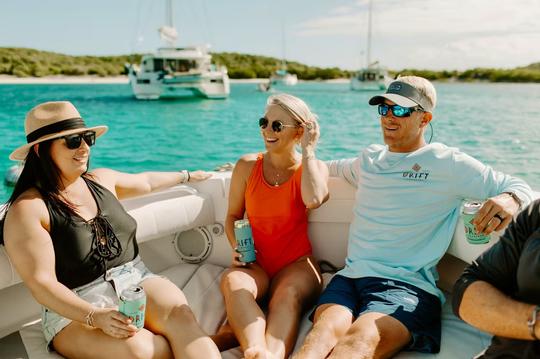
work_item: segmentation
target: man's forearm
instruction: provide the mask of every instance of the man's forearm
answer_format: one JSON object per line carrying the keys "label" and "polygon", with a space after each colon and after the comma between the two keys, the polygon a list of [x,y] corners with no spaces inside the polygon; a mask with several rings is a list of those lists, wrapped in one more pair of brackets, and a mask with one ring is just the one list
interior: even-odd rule
{"label": "man's forearm", "polygon": [[[492,285],[484,281],[475,281],[466,288],[459,306],[459,314],[461,318],[470,324],[482,330],[498,336],[517,339],[528,340],[535,339],[531,336],[527,323],[531,318],[535,305],[517,301],[507,296]],[[535,326],[535,333],[540,337],[540,323]]]}

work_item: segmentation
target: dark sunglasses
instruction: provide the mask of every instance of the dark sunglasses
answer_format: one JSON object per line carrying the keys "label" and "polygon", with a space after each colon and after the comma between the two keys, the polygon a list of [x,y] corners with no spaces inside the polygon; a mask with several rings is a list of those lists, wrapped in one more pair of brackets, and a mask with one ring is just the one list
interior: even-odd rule
{"label": "dark sunglasses", "polygon": [[95,144],[96,134],[94,131],[87,131],[87,132],[76,134],[69,135],[61,137],[65,140],[66,147],[71,150],[79,148],[82,142],[83,139],[88,146],[92,146]]}
{"label": "dark sunglasses", "polygon": [[[283,124],[280,120],[276,120],[272,122],[271,127],[274,132],[280,132],[287,127],[296,128],[299,126],[293,125],[289,125]],[[259,126],[261,129],[265,129],[268,125],[269,121],[267,118],[263,117],[259,119]]]}
{"label": "dark sunglasses", "polygon": [[422,111],[422,108],[418,106],[414,107],[405,107],[398,105],[390,105],[386,104],[382,103],[384,104],[379,104],[378,109],[378,113],[383,116],[387,116],[389,110],[391,109],[394,116],[399,118],[408,117],[415,111]]}

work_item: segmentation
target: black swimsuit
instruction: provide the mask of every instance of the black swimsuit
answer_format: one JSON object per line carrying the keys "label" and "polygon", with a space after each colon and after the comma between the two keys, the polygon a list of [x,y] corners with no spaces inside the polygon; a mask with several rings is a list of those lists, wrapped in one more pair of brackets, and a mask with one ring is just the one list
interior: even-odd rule
{"label": "black swimsuit", "polygon": [[107,269],[121,265],[133,260],[138,254],[138,248],[135,236],[137,224],[135,220],[127,213],[118,200],[109,190],[95,182],[83,177],[96,202],[99,211],[96,217],[88,221],[77,215],[67,217],[46,203],[50,217],[50,235],[52,239],[55,253],[56,275],[59,282],[72,289],[88,283],[94,280],[105,273]]}

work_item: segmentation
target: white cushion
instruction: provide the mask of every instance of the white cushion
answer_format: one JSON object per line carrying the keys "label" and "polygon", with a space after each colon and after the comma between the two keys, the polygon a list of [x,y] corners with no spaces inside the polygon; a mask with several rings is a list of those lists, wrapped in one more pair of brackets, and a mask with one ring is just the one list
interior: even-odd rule
{"label": "white cushion", "polygon": [[[179,264],[160,273],[182,288],[194,313],[202,328],[208,333],[215,333],[225,318],[225,308],[223,298],[219,288],[220,278],[225,268],[207,263],[200,266],[189,264]],[[490,341],[490,336],[470,326],[454,316],[451,310],[451,301],[449,297],[443,307],[442,319],[443,317],[441,352],[437,354],[424,354],[413,352],[402,352],[396,357],[402,359],[429,358],[449,359],[462,358],[470,358],[488,345]],[[45,346],[45,341],[41,331],[41,326],[39,320],[21,329],[20,333],[30,359],[53,359],[60,358],[56,353],[47,353]],[[299,348],[312,324],[308,319],[311,309],[305,315],[302,321],[295,350]],[[224,359],[242,358],[242,352],[237,347],[222,353]],[[326,285],[331,276],[325,273],[323,277]]]}

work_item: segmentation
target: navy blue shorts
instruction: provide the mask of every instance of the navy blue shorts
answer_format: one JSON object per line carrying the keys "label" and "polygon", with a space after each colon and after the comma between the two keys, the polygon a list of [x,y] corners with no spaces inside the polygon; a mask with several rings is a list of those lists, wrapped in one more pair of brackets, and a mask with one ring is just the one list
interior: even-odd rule
{"label": "navy blue shorts", "polygon": [[427,353],[436,353],[440,352],[441,330],[441,303],[438,297],[414,286],[400,281],[373,277],[366,277],[356,279],[335,275],[318,300],[317,307],[323,304],[338,304],[350,309],[355,319],[364,313],[375,312],[386,314],[398,320],[405,325],[411,334],[412,340],[404,350],[415,351]]}

